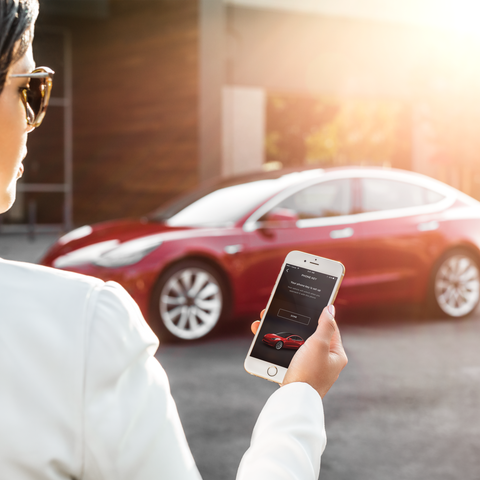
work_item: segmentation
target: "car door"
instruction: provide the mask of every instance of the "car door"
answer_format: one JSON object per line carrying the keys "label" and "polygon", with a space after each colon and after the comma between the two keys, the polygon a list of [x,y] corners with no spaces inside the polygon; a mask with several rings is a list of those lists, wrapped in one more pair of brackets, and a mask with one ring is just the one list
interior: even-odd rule
{"label": "car door", "polygon": [[389,178],[367,177],[359,179],[360,205],[361,212],[358,217],[357,230],[361,241],[359,243],[361,279],[359,289],[361,293],[360,302],[373,304],[404,300],[416,301],[423,297],[430,272],[430,267],[428,250],[434,242],[439,241],[438,223],[435,219],[438,214],[429,207],[443,199],[442,195],[416,184]]}
{"label": "car door", "polygon": [[339,295],[339,302],[347,302],[352,295],[349,291],[353,280],[358,273],[358,262],[356,246],[358,236],[356,231],[352,184],[350,178],[337,178],[316,183],[300,189],[276,203],[256,221],[249,235],[247,254],[244,258],[245,277],[246,281],[245,287],[252,290],[252,302],[258,302],[261,307],[265,306],[281,266],[287,253],[294,249],[340,261],[345,265],[347,274]]}
{"label": "car door", "polygon": [[285,347],[295,349],[297,349],[304,343],[303,338],[297,335],[290,335],[292,336],[288,337],[285,343]]}

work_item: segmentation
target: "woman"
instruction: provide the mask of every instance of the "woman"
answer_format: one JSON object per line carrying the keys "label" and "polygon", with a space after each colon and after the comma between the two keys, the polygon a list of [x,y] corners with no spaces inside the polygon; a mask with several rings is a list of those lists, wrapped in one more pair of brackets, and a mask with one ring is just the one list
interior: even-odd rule
{"label": "woman", "polygon": [[[187,444],[165,373],[154,357],[159,342],[145,322],[136,304],[118,284],[34,265],[0,260],[0,478],[17,480],[70,479],[200,479],[199,474]],[[254,431],[251,446],[242,460],[237,479],[317,478],[325,439],[321,398],[335,381],[347,361],[334,318],[333,306],[322,313],[316,333],[297,352],[285,379],[285,385],[273,394],[262,411]],[[14,201],[16,181],[22,176],[28,133],[41,124],[49,96],[53,72],[47,68],[35,69],[31,44],[38,0],[0,0],[0,213],[9,209]]]}

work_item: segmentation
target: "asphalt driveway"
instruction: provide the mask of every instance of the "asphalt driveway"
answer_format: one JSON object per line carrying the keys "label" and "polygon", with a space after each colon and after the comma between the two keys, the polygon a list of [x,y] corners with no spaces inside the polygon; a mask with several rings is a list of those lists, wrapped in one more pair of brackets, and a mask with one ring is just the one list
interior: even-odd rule
{"label": "asphalt driveway", "polygon": [[[368,315],[356,319],[344,317],[342,328],[343,339],[349,358],[349,364],[325,399],[328,444],[322,461],[321,480],[449,480],[453,479],[478,480],[480,469],[480,422],[477,415],[480,410],[480,316],[461,321],[419,320],[410,316],[379,316],[372,317]],[[248,448],[250,436],[256,418],[267,398],[278,387],[268,382],[248,375],[243,369],[243,361],[251,339],[245,322],[237,328],[235,334],[196,344],[179,346],[165,345],[160,347],[157,356],[169,375],[173,392],[193,454],[205,479],[216,480],[233,479],[243,452]]]}

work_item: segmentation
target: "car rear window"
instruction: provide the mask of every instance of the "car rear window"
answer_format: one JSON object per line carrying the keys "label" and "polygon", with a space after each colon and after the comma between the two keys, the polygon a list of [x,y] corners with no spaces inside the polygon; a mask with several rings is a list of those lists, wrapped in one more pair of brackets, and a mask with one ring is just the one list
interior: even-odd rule
{"label": "car rear window", "polygon": [[436,203],[445,198],[444,195],[417,185],[395,180],[376,178],[361,178],[361,210],[364,212],[369,212],[414,207]]}

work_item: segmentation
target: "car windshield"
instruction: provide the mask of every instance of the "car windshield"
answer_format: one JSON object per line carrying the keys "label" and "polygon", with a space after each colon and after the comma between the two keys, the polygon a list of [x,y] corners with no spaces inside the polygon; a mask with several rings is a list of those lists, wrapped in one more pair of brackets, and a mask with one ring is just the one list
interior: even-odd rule
{"label": "car windshield", "polygon": [[304,177],[303,172],[278,176],[274,178],[268,178],[249,180],[241,179],[225,181],[211,187],[198,190],[188,195],[182,197],[170,204],[158,210],[149,216],[150,221],[163,221],[170,226],[189,226],[193,227],[206,226],[210,227],[217,226],[231,226],[259,205],[289,185],[298,181],[299,177]]}

